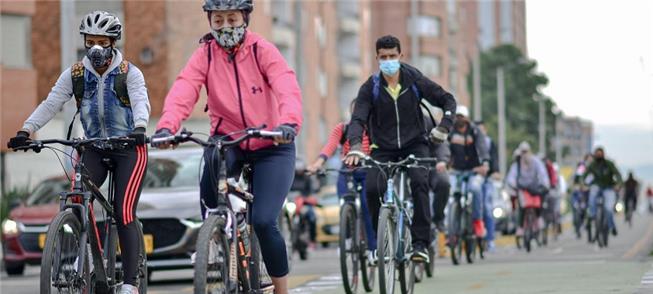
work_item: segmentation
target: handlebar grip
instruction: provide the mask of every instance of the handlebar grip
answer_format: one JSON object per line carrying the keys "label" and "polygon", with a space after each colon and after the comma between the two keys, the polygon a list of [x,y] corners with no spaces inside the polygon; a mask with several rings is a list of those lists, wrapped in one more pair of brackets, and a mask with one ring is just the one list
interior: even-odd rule
{"label": "handlebar grip", "polygon": [[176,136],[172,135],[171,136],[154,138],[155,137],[151,137],[149,141],[153,144],[162,143],[174,143],[172,142],[176,141]]}
{"label": "handlebar grip", "polygon": [[283,133],[279,131],[268,131],[262,130],[258,132],[261,137],[279,137],[283,135]]}

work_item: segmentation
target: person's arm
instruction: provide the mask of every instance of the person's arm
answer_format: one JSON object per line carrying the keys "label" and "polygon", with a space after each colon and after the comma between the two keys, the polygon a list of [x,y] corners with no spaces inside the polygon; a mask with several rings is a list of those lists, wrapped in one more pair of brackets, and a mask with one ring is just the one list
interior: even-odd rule
{"label": "person's arm", "polygon": [[302,94],[295,73],[290,67],[280,52],[273,44],[266,41],[258,41],[259,66],[267,78],[274,93],[278,100],[278,105],[280,117],[279,119],[280,123],[294,127],[297,133],[300,131],[303,119],[302,112]]}
{"label": "person's arm", "polygon": [[164,106],[161,117],[157,125],[157,130],[166,129],[170,130],[173,134],[177,132],[182,122],[189,117],[193,109],[199,98],[201,88],[205,83],[208,67],[208,57],[207,53],[210,45],[204,44],[196,50],[175,80],[165,99]]}
{"label": "person's arm", "polygon": [[475,143],[474,141],[475,145],[481,165],[486,164],[487,164],[489,168],[490,155],[489,157],[489,151],[486,140],[485,141],[485,136],[477,127],[472,125],[474,132],[473,131],[475,138],[474,137]]}
{"label": "person's arm", "polygon": [[327,142],[322,149],[319,156],[325,161],[334,154],[340,144],[340,141],[342,137],[345,125],[344,123],[340,123],[334,127],[330,134]]}
{"label": "person's arm", "polygon": [[63,72],[61,74],[45,100],[39,104],[39,105],[24,123],[22,129],[24,131],[31,134],[37,131],[50,121],[57,113],[61,111],[65,103],[71,99],[73,95],[73,89],[70,67]]}
{"label": "person's arm", "polygon": [[609,163],[610,170],[611,170],[614,176],[617,186],[622,186],[623,184],[623,180],[620,171],[617,169],[615,164],[611,161],[607,162]]}
{"label": "person's arm", "polygon": [[144,77],[141,71],[135,65],[130,65],[129,71],[127,75],[127,88],[133,115],[133,119],[135,128],[147,128],[150,114],[150,105]]}
{"label": "person's arm", "polygon": [[422,96],[432,105],[441,108],[443,111],[443,116],[438,126],[445,128],[449,133],[453,125],[453,120],[456,110],[456,101],[453,95],[448,92],[436,83],[425,77],[422,77],[416,82]]}
{"label": "person's arm", "polygon": [[498,149],[494,141],[491,140],[490,151],[490,157],[491,171],[492,173],[496,173],[500,172],[499,162],[498,153]]}
{"label": "person's arm", "polygon": [[514,163],[511,165],[505,180],[507,185],[510,187],[515,189],[518,188],[517,183],[517,163]]}
{"label": "person's arm", "polygon": [[347,137],[353,150],[354,146],[360,146],[362,143],[362,138],[364,127],[367,123],[372,109],[371,92],[371,83],[369,79],[367,82],[360,87],[358,95],[356,99],[355,107],[348,129]]}
{"label": "person's arm", "polygon": [[541,160],[533,158],[537,169],[537,172],[540,184],[541,185],[547,188],[551,187],[549,178],[546,166]]}

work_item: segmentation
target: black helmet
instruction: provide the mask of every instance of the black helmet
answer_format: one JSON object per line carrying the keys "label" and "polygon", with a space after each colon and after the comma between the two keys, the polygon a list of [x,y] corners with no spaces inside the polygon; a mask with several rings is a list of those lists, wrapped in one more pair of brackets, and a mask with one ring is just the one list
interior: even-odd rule
{"label": "black helmet", "polygon": [[203,10],[207,12],[212,11],[240,10],[250,14],[253,10],[253,0],[204,0]]}

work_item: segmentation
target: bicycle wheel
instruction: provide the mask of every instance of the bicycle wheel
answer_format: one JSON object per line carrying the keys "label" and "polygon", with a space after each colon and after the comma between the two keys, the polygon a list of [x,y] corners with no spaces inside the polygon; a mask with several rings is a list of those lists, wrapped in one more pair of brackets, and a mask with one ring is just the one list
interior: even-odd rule
{"label": "bicycle wheel", "polygon": [[462,253],[461,247],[460,234],[460,208],[457,202],[453,202],[449,209],[449,213],[447,216],[447,226],[448,230],[447,239],[448,246],[450,250],[450,255],[453,265],[459,265]]}
{"label": "bicycle wheel", "polygon": [[210,215],[203,223],[198,234],[198,239],[196,245],[196,258],[194,268],[194,294],[219,293],[231,293],[237,288],[233,281],[232,276],[236,266],[231,264],[230,260],[231,249],[228,241],[223,231],[224,218],[216,215]]}
{"label": "bicycle wheel", "polygon": [[293,249],[292,230],[292,221],[289,215],[285,211],[285,207],[279,217],[278,223],[279,229],[284,239],[286,246],[286,250],[289,270],[292,270]]}
{"label": "bicycle wheel", "polygon": [[412,247],[412,239],[409,226],[407,220],[405,220],[404,225],[402,236],[398,243],[404,248],[399,248],[399,250],[403,250],[403,260],[398,261],[400,262],[398,267],[399,273],[399,279],[400,289],[402,294],[411,294],[413,293],[416,276],[417,265],[422,263],[416,263],[412,261],[410,256],[413,250]]}
{"label": "bicycle wheel", "polygon": [[359,241],[360,239],[359,248],[359,259],[361,272],[361,276],[363,285],[366,292],[372,292],[374,288],[375,282],[376,270],[376,266],[368,264],[367,256],[368,244],[364,221],[361,213],[358,214],[359,228]]}
{"label": "bicycle wheel", "polygon": [[470,213],[467,209],[462,212],[462,218],[464,221],[463,226],[463,234],[464,248],[466,259],[468,264],[472,264],[475,260],[476,248],[476,238],[477,238],[474,234],[472,223],[472,218]]}
{"label": "bicycle wheel", "polygon": [[392,209],[387,207],[382,207],[380,212],[377,237],[378,235],[378,247],[377,251],[378,255],[379,282],[381,294],[390,294],[395,293],[396,270],[397,266],[395,256],[397,246],[396,225],[392,218],[393,213]]}
{"label": "bicycle wheel", "polygon": [[[425,272],[427,277],[429,278],[433,277],[434,272],[435,268],[435,256],[436,248],[438,248],[437,243],[438,242],[432,242],[428,249],[429,258],[429,262],[428,263],[424,265]],[[437,234],[435,237],[436,241],[437,239]]]}
{"label": "bicycle wheel", "polygon": [[354,208],[351,204],[345,203],[342,207],[340,215],[339,248],[339,257],[343,286],[347,294],[357,293],[358,289],[358,269],[359,263],[358,259],[360,253],[357,247],[359,243],[357,228],[357,220]]}
{"label": "bicycle wheel", "polygon": [[83,250],[85,262],[82,268],[82,273],[78,273],[78,265],[80,249],[87,244],[80,244],[81,226],[77,217],[70,211],[61,211],[54,219],[49,226],[46,237],[45,247],[43,251],[40,275],[40,294],[61,293],[92,293],[92,289],[89,269],[90,255],[87,250]]}
{"label": "bicycle wheel", "polygon": [[524,220],[524,227],[523,244],[526,251],[530,253],[531,249],[531,242],[534,237],[535,231],[534,233],[534,228],[533,228],[535,220],[534,210],[529,208],[525,213]]}
{"label": "bicycle wheel", "polygon": [[139,243],[140,246],[139,251],[140,252],[138,261],[139,289],[139,294],[143,294],[147,293],[148,279],[147,259],[142,228],[142,224],[139,220],[138,230],[139,234],[139,240],[142,240]]}

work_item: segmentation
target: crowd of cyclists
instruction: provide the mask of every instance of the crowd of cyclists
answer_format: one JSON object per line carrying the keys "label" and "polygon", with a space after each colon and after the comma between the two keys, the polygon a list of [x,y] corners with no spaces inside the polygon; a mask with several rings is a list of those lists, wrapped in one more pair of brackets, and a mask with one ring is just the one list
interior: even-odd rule
{"label": "crowd of cyclists", "polygon": [[[116,46],[123,29],[119,19],[109,12],[95,11],[83,17],[79,30],[87,50],[86,57],[62,73],[48,96],[27,119],[21,129],[8,143],[8,148],[19,149],[32,144],[32,135],[54,117],[68,100],[75,96],[85,138],[127,137],[135,142],[121,147],[97,144],[88,149],[83,164],[92,176],[92,182],[99,187],[105,181],[108,169],[115,171],[115,210],[125,278],[119,294],[138,294],[138,241],[136,209],[147,164],[146,142],[151,139],[171,137],[179,132],[182,122],[190,116],[204,86],[208,95],[206,110],[210,118],[211,136],[228,136],[241,130],[261,126],[278,134],[272,140],[250,139],[225,152],[227,177],[238,177],[244,163],[252,169],[252,224],[260,243],[260,250],[275,293],[288,293],[289,269],[285,241],[277,226],[278,217],[295,176],[295,139],[302,126],[302,94],[294,72],[274,45],[248,28],[254,7],[251,0],[205,0],[203,7],[210,31],[205,35],[167,94],[160,119],[152,138],[146,137],[150,108],[145,80],[138,67],[126,60]],[[469,234],[482,241],[483,248],[491,252],[495,250],[495,229],[492,208],[496,190],[493,183],[500,179],[497,146],[489,136],[482,121],[472,121],[467,107],[457,103],[453,95],[425,76],[416,68],[404,62],[400,40],[387,34],[376,41],[375,52],[378,68],[361,87],[351,105],[351,121],[337,124],[317,159],[306,168],[309,173],[317,173],[340,146],[343,169],[352,168],[372,162],[397,162],[411,158],[433,160],[433,164],[407,170],[409,181],[411,250],[409,258],[413,263],[431,263],[433,256],[428,250],[437,234],[453,230],[446,216],[452,214],[452,196],[464,186],[470,214]],[[581,224],[591,224],[599,209],[606,211],[610,232],[617,234],[613,213],[619,189],[623,188],[627,212],[636,208],[639,185],[631,173],[625,183],[614,163],[605,157],[605,150],[599,147],[578,164],[574,175],[572,191],[574,222],[579,237]],[[559,206],[566,189],[555,165],[533,153],[528,142],[522,142],[515,151],[512,163],[504,182],[511,196],[516,214],[517,236],[524,236],[525,202],[534,197],[539,199],[534,211],[538,217],[537,226],[542,227],[543,207],[551,207],[555,230],[561,231]],[[376,234],[379,230],[379,212],[388,193],[384,173],[378,168],[357,168],[353,173],[353,181],[362,187],[359,196],[366,242],[366,262],[373,267],[379,263]],[[204,217],[217,206],[211,168],[220,164],[208,149],[204,161],[216,164],[205,164],[201,177],[199,207]],[[347,176],[343,171],[338,178],[338,194],[343,195],[349,191]],[[164,149],[175,145],[162,141],[151,146]],[[587,217],[581,218],[585,207],[589,207]],[[600,197],[604,207],[596,207]]]}

